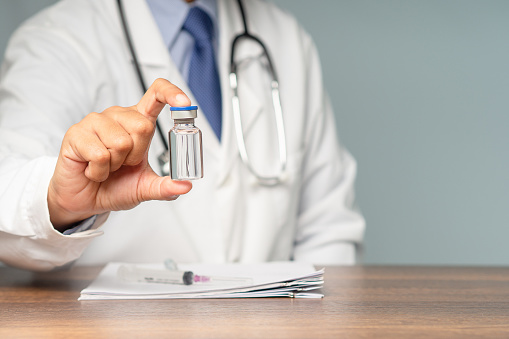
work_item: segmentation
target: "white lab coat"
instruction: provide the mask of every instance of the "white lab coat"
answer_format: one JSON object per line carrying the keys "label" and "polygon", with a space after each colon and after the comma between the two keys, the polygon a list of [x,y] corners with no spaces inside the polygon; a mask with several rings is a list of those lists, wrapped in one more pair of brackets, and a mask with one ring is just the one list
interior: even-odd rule
{"label": "white lab coat", "polygon": [[[245,1],[248,24],[252,33],[260,37],[268,47],[279,77],[288,151],[288,173],[283,184],[275,187],[260,186],[241,162],[235,138],[228,78],[231,42],[234,35],[242,32],[242,22],[236,2],[232,0],[218,0],[220,43],[218,54],[223,102],[223,136],[220,144],[203,115],[195,121],[203,133],[204,161],[204,178],[194,182],[193,191],[173,202],[146,202],[131,210],[102,215],[91,230],[66,236],[55,231],[50,224],[46,200],[47,189],[65,131],[93,110],[99,112],[113,105],[126,106],[136,104],[142,95],[122,31],[115,0],[65,0],[44,11],[24,24],[11,39],[3,67],[0,95],[0,260],[8,264],[35,270],[47,270],[76,260],[84,264],[98,264],[110,261],[155,262],[170,258],[182,262],[256,262],[276,260],[300,260],[320,264],[352,264],[355,259],[355,245],[362,241],[365,221],[353,206],[353,186],[356,170],[355,162],[348,152],[338,146],[331,106],[323,88],[319,60],[313,42],[292,17],[271,4],[260,1]],[[241,76],[240,93],[244,134],[253,163],[261,172],[270,173],[279,165],[270,94],[266,72],[257,70]],[[157,78],[166,78],[180,87],[196,102],[171,59],[145,1],[125,0],[125,9],[132,37],[147,85]],[[157,157],[163,150],[162,141],[155,134],[149,153],[149,161],[158,172]],[[166,108],[159,116],[163,129],[168,130],[173,126]],[[241,57],[256,55],[257,49],[244,44],[238,52]]]}

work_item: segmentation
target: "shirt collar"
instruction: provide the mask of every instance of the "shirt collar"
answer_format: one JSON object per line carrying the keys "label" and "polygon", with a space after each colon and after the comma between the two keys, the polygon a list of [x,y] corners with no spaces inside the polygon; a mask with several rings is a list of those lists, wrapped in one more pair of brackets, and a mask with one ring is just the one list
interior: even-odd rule
{"label": "shirt collar", "polygon": [[165,45],[169,48],[171,47],[181,31],[182,26],[186,18],[191,7],[197,6],[204,10],[211,18],[214,24],[214,32],[216,39],[218,35],[217,14],[217,5],[216,0],[196,0],[192,3],[188,3],[183,0],[146,0],[148,5],[161,32]]}

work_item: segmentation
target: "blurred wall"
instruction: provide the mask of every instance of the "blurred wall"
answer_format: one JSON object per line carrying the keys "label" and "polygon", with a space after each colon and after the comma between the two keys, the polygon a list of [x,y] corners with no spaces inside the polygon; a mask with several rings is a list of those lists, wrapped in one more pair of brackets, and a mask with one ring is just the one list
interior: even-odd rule
{"label": "blurred wall", "polygon": [[[373,264],[416,264],[509,265],[509,109],[509,1],[439,0],[273,0],[278,4],[294,14],[313,37],[320,53],[324,71],[324,79],[335,107],[340,138],[358,160],[359,170],[357,185],[358,201],[368,223],[363,262]],[[2,55],[8,37],[20,21],[54,0],[0,0],[0,51]]]}
{"label": "blurred wall", "polygon": [[294,0],[276,0],[278,4],[294,13],[314,38],[321,54],[325,82],[333,100],[341,139],[358,160],[359,170],[357,189],[359,202],[368,224],[365,248],[365,263],[509,265],[509,38],[509,1],[439,0],[322,0],[316,1]]}
{"label": "blurred wall", "polygon": [[13,32],[25,19],[39,11],[39,10],[56,2],[56,0],[0,0],[0,55],[2,60],[9,37]]}

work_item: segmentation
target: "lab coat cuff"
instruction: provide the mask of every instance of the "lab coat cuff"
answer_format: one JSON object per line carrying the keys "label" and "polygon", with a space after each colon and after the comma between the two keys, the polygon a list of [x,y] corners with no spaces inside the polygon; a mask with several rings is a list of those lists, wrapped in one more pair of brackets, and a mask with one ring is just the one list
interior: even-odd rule
{"label": "lab coat cuff", "polygon": [[[50,220],[49,210],[47,200],[47,195],[48,189],[54,170],[56,163],[56,158],[48,157],[42,159],[40,176],[35,176],[30,180],[34,181],[28,185],[33,191],[28,190],[26,199],[28,206],[26,207],[28,220],[33,224],[36,238],[57,240],[59,238],[88,238],[97,236],[103,233],[96,229],[105,222],[109,213],[105,213],[98,216],[94,216],[92,224],[88,218],[84,224],[88,226],[87,230],[80,229],[80,233],[77,229],[71,234],[63,234],[54,228]],[[78,228],[84,225],[80,224]]]}
{"label": "lab coat cuff", "polygon": [[69,235],[82,232],[87,231],[93,226],[97,218],[97,215],[95,215],[91,217],[86,219],[81,222],[76,226],[72,228],[68,229],[63,232],[61,232],[65,235]]}

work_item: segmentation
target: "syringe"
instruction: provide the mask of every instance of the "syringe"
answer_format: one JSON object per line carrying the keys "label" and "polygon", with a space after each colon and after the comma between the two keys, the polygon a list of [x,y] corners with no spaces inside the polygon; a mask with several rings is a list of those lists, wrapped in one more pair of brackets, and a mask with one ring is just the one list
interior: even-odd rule
{"label": "syringe", "polygon": [[117,273],[120,278],[127,281],[157,283],[190,285],[197,281],[201,281],[201,277],[195,276],[193,272],[189,271],[166,270],[150,269],[138,267],[134,265],[121,265],[119,268]]}
{"label": "syringe", "polygon": [[173,270],[165,270],[144,268],[134,265],[121,265],[118,270],[117,274],[122,280],[136,282],[143,282],[169,284],[173,284],[190,285],[196,283],[213,283],[241,285],[252,285],[252,278],[234,277],[208,276],[195,274],[191,271]]}

